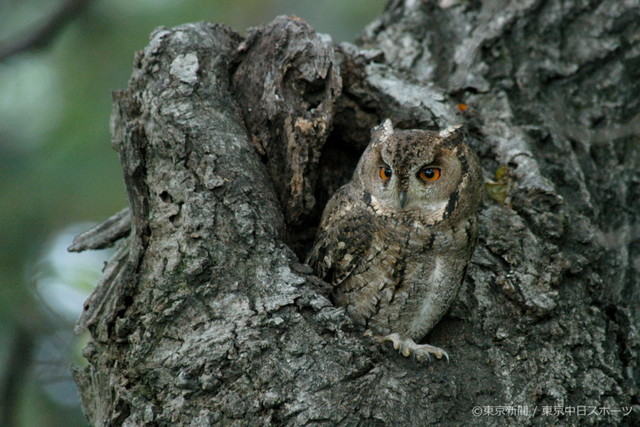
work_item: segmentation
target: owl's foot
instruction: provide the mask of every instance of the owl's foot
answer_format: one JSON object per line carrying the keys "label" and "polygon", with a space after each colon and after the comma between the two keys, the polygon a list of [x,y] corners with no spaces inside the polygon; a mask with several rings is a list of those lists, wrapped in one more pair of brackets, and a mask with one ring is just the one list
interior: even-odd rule
{"label": "owl's foot", "polygon": [[401,337],[398,333],[393,333],[386,336],[376,338],[383,343],[389,341],[393,343],[393,347],[400,352],[403,356],[408,357],[412,355],[418,360],[422,361],[427,360],[431,360],[431,353],[438,359],[442,359],[444,357],[448,363],[449,359],[447,352],[440,348],[426,344],[417,344],[410,338]]}

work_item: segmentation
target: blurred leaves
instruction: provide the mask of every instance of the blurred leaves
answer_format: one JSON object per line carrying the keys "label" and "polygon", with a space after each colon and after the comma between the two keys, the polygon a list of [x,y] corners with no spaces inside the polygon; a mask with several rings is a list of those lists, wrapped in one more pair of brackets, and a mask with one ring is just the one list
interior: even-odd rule
{"label": "blurred leaves", "polygon": [[502,165],[496,170],[494,180],[487,180],[485,183],[485,187],[490,198],[499,203],[511,206],[511,199],[510,192],[513,185],[513,179],[512,174],[508,165]]}

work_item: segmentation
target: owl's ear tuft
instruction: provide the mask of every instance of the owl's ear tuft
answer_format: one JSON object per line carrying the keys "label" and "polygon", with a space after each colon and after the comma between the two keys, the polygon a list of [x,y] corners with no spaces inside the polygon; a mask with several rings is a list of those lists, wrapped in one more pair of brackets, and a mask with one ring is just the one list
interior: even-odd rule
{"label": "owl's ear tuft", "polygon": [[377,126],[372,129],[372,140],[382,142],[387,140],[394,132],[393,126],[391,120],[387,117],[381,124]]}
{"label": "owl's ear tuft", "polygon": [[462,139],[463,133],[463,124],[457,124],[455,125],[451,125],[444,129],[439,132],[439,136],[444,139],[449,140],[455,140]]}

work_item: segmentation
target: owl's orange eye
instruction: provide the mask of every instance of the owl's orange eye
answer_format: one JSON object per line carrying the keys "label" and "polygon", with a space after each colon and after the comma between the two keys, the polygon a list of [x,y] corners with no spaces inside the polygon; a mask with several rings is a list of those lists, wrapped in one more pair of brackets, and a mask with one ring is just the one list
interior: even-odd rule
{"label": "owl's orange eye", "polygon": [[390,167],[384,166],[385,167],[380,167],[379,174],[381,179],[386,180],[390,179],[392,175],[392,171]]}
{"label": "owl's orange eye", "polygon": [[438,168],[430,167],[426,167],[422,169],[421,169],[419,173],[418,172],[418,177],[422,180],[426,182],[431,182],[435,181],[439,179],[441,175],[441,170]]}

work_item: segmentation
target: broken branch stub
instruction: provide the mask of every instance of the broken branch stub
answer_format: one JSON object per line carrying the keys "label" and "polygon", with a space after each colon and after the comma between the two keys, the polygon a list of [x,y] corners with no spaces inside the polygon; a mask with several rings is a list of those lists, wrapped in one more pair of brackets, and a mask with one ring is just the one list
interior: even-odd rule
{"label": "broken branch stub", "polygon": [[317,166],[322,148],[332,127],[336,101],[342,90],[342,82],[331,38],[317,33],[303,20],[293,17],[279,17],[268,25],[252,29],[246,39],[237,49],[239,63],[232,77],[236,100],[240,104],[243,119],[253,142],[266,164],[285,215],[287,224],[294,227],[300,225],[315,206],[313,191],[317,177]]}

